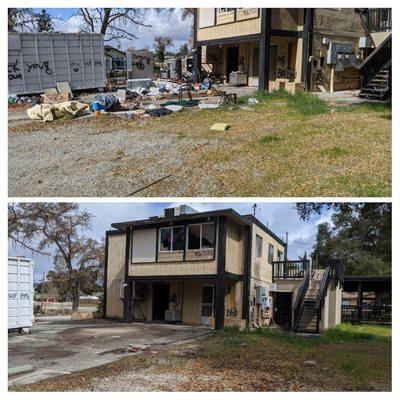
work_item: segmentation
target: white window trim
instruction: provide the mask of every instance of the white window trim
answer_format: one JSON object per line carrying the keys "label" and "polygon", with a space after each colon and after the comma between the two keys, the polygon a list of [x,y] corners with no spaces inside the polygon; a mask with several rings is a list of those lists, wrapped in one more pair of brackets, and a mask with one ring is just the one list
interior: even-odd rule
{"label": "white window trim", "polygon": [[[174,253],[183,251],[183,249],[181,250],[173,250],[173,232],[174,228],[185,228],[184,225],[180,225],[178,226],[161,227],[159,228],[158,243],[158,252],[161,253]],[[163,230],[164,229],[170,229],[171,231],[171,250],[161,250],[161,230]]]}
{"label": "white window trim", "polygon": [[[216,239],[215,230],[215,222],[204,222],[206,223],[201,223],[191,224],[187,225],[186,234],[186,251],[209,250],[211,250],[215,249],[215,243]],[[202,230],[203,225],[214,225],[214,247],[202,247]],[[194,249],[190,249],[188,248],[189,242],[188,238],[189,232],[189,227],[191,226],[200,226],[200,248]]]}

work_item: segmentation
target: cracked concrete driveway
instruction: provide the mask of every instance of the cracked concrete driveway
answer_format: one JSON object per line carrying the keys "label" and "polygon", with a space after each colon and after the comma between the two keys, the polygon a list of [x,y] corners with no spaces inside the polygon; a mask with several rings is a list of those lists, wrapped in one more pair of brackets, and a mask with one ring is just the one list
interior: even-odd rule
{"label": "cracked concrete driveway", "polygon": [[201,326],[175,325],[156,323],[135,323],[127,325],[120,322],[99,319],[86,321],[71,321],[70,317],[49,317],[38,320],[32,327],[29,335],[10,334],[8,341],[8,364],[9,368],[25,365],[30,365],[35,369],[31,372],[9,377],[9,386],[31,383],[50,377],[68,374],[108,363],[125,356],[134,354],[126,350],[130,347],[147,345],[153,348],[165,345],[194,340],[205,335],[210,332],[209,328]]}

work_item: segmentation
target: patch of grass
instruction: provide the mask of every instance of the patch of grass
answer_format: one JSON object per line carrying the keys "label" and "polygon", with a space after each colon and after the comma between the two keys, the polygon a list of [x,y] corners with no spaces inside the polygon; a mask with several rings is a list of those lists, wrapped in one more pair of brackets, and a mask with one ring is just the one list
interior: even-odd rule
{"label": "patch of grass", "polygon": [[322,155],[326,155],[333,158],[339,157],[344,155],[348,152],[344,149],[338,146],[334,146],[334,147],[322,150],[321,153]]}
{"label": "patch of grass", "polygon": [[288,106],[292,108],[302,115],[307,116],[322,114],[327,113],[329,109],[325,101],[321,100],[315,95],[311,93],[307,92],[301,92],[299,91],[294,94],[287,97],[287,102]]}
{"label": "patch of grass", "polygon": [[271,142],[280,141],[281,139],[282,138],[276,135],[264,135],[260,140],[261,143],[267,143]]}

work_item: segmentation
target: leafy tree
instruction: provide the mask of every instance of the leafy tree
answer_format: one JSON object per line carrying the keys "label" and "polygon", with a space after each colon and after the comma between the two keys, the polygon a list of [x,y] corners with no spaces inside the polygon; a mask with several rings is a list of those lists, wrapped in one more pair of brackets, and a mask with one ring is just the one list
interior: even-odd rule
{"label": "leafy tree", "polygon": [[105,37],[105,41],[125,39],[137,39],[138,37],[133,33],[131,28],[138,27],[150,28],[151,26],[145,22],[147,18],[148,9],[144,8],[80,8],[77,14],[82,17],[83,21],[82,31],[87,32],[97,32],[103,34]]}
{"label": "leafy tree", "polygon": [[369,275],[373,274],[382,275],[391,273],[391,204],[387,203],[298,203],[296,207],[301,219],[308,219],[314,214],[319,214],[325,209],[333,209],[332,220],[332,225],[325,223],[318,225],[316,243],[314,247],[313,258],[317,264],[323,265],[331,258],[340,258],[346,267],[346,274],[353,275]]}
{"label": "leafy tree", "polygon": [[8,33],[14,33],[28,30],[29,32],[34,30],[37,17],[32,8],[8,8]]}
{"label": "leafy tree", "polygon": [[166,49],[172,45],[172,39],[169,37],[158,36],[154,38],[154,47],[156,58],[158,62],[163,62],[165,61]]}
{"label": "leafy tree", "polygon": [[40,32],[53,32],[53,23],[50,14],[44,9],[43,8],[41,12],[37,14],[37,31]]}
{"label": "leafy tree", "polygon": [[184,44],[180,46],[180,49],[178,55],[184,57],[188,56],[189,54],[189,50],[188,45],[189,44],[185,43]]}
{"label": "leafy tree", "polygon": [[54,270],[49,273],[48,278],[53,280],[52,284],[57,288],[59,292],[72,298],[73,310],[77,310],[79,303],[79,296],[81,292],[86,293],[97,289],[98,281],[104,266],[104,247],[102,243],[84,236],[82,232],[90,228],[92,215],[85,211],[81,211],[77,203],[10,203],[8,209],[8,221],[9,237],[13,242],[23,246],[28,249],[42,254],[53,255],[54,259]]}

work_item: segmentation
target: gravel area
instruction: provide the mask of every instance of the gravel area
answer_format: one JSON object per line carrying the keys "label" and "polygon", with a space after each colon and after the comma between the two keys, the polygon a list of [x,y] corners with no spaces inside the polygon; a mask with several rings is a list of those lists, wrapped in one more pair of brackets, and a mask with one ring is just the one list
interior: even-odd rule
{"label": "gravel area", "polygon": [[[13,112],[9,119],[9,193],[10,197],[27,196],[134,196],[146,196],[159,179],[168,185],[173,182],[170,194],[177,195],[186,193],[191,183],[178,178],[182,170],[193,171],[189,158],[199,147],[212,147],[217,145],[217,140],[193,139],[182,138],[176,134],[162,134],[155,132],[136,132],[134,126],[120,117],[105,116],[98,118],[90,116],[68,121],[62,121],[46,124],[34,121],[26,121],[23,115],[16,116]],[[203,181],[203,186],[209,190],[210,186]]]}

